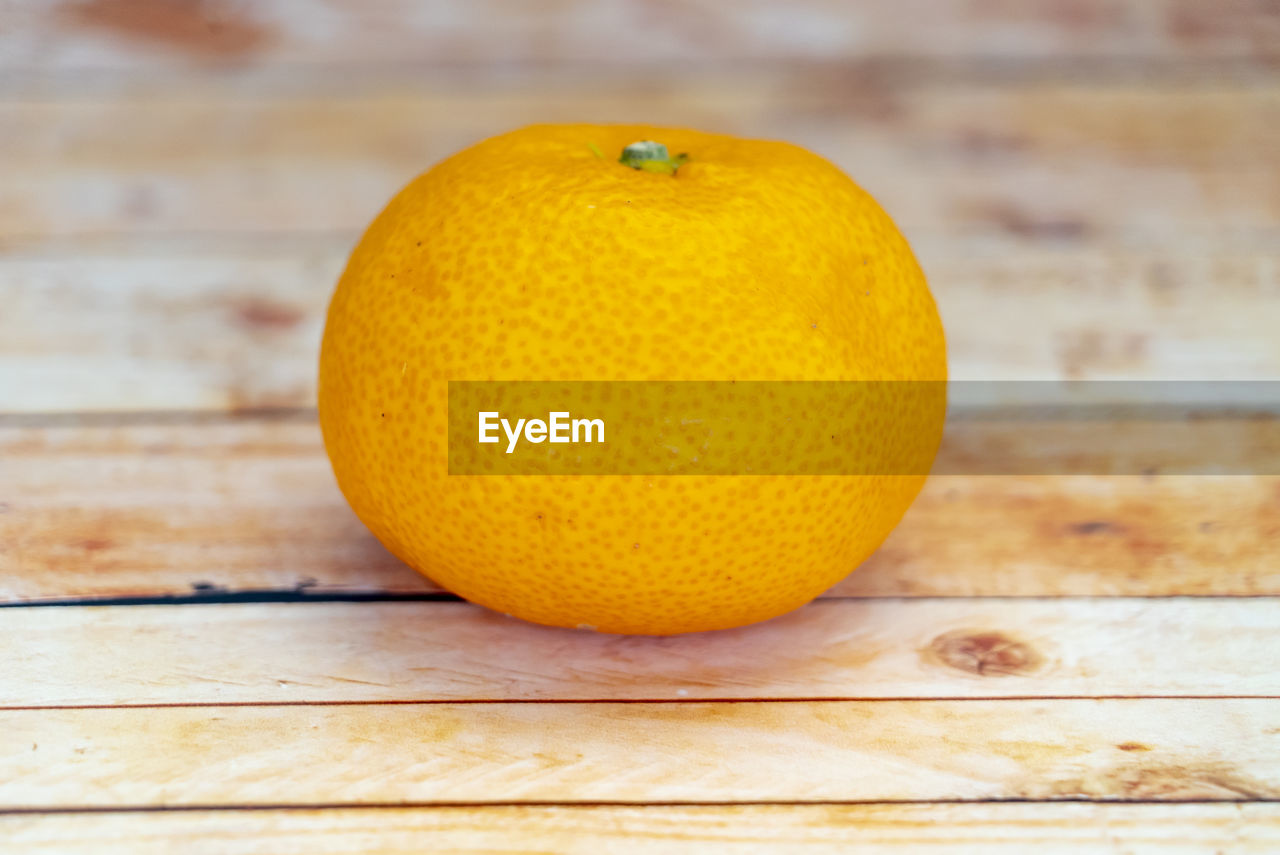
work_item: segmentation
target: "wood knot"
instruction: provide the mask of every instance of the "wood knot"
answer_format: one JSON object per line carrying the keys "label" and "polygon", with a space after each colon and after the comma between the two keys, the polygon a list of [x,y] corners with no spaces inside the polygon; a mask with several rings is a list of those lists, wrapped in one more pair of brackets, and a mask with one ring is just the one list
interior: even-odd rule
{"label": "wood knot", "polygon": [[922,652],[923,657],[927,660],[973,674],[984,676],[1022,675],[1032,673],[1043,664],[1044,659],[1033,647],[1006,634],[994,631],[957,630],[937,636]]}
{"label": "wood knot", "polygon": [[1128,752],[1146,752],[1152,750],[1150,746],[1138,742],[1128,741],[1115,745],[1120,750]]}
{"label": "wood knot", "polygon": [[305,313],[298,307],[281,302],[254,297],[238,300],[232,307],[236,320],[241,326],[252,329],[271,330],[285,330],[298,326],[305,318]]}
{"label": "wood knot", "polygon": [[[252,54],[274,38],[275,34],[231,5],[204,0],[173,2],[169,0],[87,0],[62,7],[61,20],[73,27],[125,37],[137,41],[185,51],[195,56],[211,58],[240,58]],[[234,4],[248,8],[252,4]]]}
{"label": "wood knot", "polygon": [[1108,534],[1117,533],[1121,531],[1120,527],[1110,522],[1103,520],[1090,520],[1072,524],[1068,527],[1072,533],[1085,536],[1099,534]]}

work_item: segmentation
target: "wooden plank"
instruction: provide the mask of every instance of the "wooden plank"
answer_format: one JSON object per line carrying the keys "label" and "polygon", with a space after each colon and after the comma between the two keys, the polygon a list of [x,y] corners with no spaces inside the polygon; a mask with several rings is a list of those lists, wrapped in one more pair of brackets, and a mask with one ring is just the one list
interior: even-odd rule
{"label": "wooden plank", "polygon": [[554,121],[645,121],[791,140],[830,157],[870,190],[913,238],[942,233],[995,241],[1030,235],[1061,242],[1088,240],[1159,246],[1212,246],[1220,251],[1259,248],[1276,239],[1280,174],[1271,164],[1280,141],[1280,84],[1168,80],[1091,84],[1044,80],[922,80],[764,70],[614,77],[585,74],[546,75],[494,84],[399,78],[293,92],[247,91],[229,81],[175,87],[165,78],[105,97],[0,100],[7,179],[0,193],[0,232],[29,237],[173,233],[335,231],[350,235],[363,228],[398,188],[437,160],[479,139],[526,123]]}
{"label": "wooden plank", "polygon": [[292,244],[267,250],[250,240],[186,251],[155,251],[137,244],[51,256],[37,252],[0,256],[0,285],[7,296],[0,322],[0,412],[30,412],[125,410],[220,410],[249,408],[314,406],[316,363],[327,300],[346,260],[348,240],[330,239]]}
{"label": "wooden plank", "polygon": [[1280,696],[1280,643],[1274,630],[1280,599],[1070,600],[961,599],[947,600],[826,600],[756,627],[688,636],[675,648],[669,639],[605,635],[535,626],[461,603],[364,603],[254,604],[10,609],[0,614],[5,637],[20,639],[25,655],[0,656],[0,707],[218,703],[515,700],[834,698],[844,699],[1254,695]]}
{"label": "wooden plank", "polygon": [[511,802],[668,802],[1057,799],[1139,801],[1280,799],[1280,701],[1272,700],[1144,700],[895,701],[691,703],[480,704],[176,707],[0,711],[0,809],[47,809],[58,807],[200,806]]}
{"label": "wooden plank", "polygon": [[643,806],[498,806],[360,809],[148,812],[135,813],[0,815],[0,831],[13,855],[48,853],[145,855],[178,851],[200,855],[250,855],[279,852],[401,854],[441,851],[464,853],[602,853],[624,849],[631,853],[727,853],[731,855],[780,851],[838,855],[854,850],[864,855],[967,852],[1062,855],[1119,855],[1136,852],[1188,853],[1223,852],[1264,855],[1280,848],[1280,805],[1255,803],[1211,804],[990,803],[986,804],[886,804]]}
{"label": "wooden plank", "polygon": [[1280,376],[1280,349],[1272,332],[1280,322],[1280,252],[1229,252],[1222,248],[1191,248],[1138,251],[1111,250],[1086,244],[1076,248],[1036,247],[1032,240],[1004,251],[965,251],[961,245],[925,240],[915,242],[946,326],[950,376],[957,380],[1271,380]]}
{"label": "wooden plank", "polygon": [[[0,427],[0,598],[13,601],[93,596],[152,596],[206,590],[425,591],[429,583],[387,554],[349,511],[332,478],[312,415],[297,419],[251,419],[182,423],[16,426]],[[870,561],[833,590],[847,596],[1276,595],[1280,590],[1275,544],[1280,532],[1280,476],[960,476],[932,477],[902,524]]]}
{"label": "wooden plank", "polygon": [[[7,296],[0,316],[0,412],[34,413],[115,410],[208,410],[314,406],[316,358],[328,298],[346,260],[347,239],[318,237],[273,243],[254,240],[199,240],[159,246],[133,240],[63,252],[35,246],[0,252],[0,284]],[[951,376],[958,380],[1142,379],[1147,380],[1265,380],[1280,376],[1280,351],[1273,332],[1280,323],[1280,255],[1273,251],[1138,250],[1046,247],[1027,237],[998,252],[975,250],[963,241],[922,239],[916,243],[946,323]]]}
{"label": "wooden plank", "polygon": [[458,5],[416,4],[408,0],[224,3],[173,4],[151,0],[91,0],[73,4],[14,3],[0,46],[0,68],[50,71],[169,70],[192,66],[357,68],[387,64],[437,66],[501,64],[518,67],[560,62],[612,66],[639,64],[719,65],[738,61],[841,60],[851,57],[1080,59],[1087,58],[1197,59],[1267,59],[1280,53],[1277,14],[1269,3],[1229,0],[1207,6],[1186,0],[1087,0],[1065,4],[1048,0],[1004,4],[967,0],[945,3],[908,0],[891,4],[847,4],[832,0],[790,2],[784,13],[772,2],[651,5],[633,0],[603,4],[587,1],[518,3],[489,0]]}
{"label": "wooden plank", "polygon": [[424,579],[386,553],[348,509],[333,480],[312,415],[305,422],[269,421],[148,426],[1,428],[0,481],[6,494],[0,500],[0,584],[6,599],[47,596],[185,594],[204,589],[241,588],[431,591]]}

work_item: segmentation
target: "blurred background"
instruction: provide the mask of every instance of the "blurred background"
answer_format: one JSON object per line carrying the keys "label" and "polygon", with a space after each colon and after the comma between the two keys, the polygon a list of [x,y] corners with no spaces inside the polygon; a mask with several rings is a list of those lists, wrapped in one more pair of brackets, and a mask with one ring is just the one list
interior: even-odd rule
{"label": "blurred background", "polygon": [[[486,136],[532,121],[649,122],[794,141],[831,158],[879,199],[916,247],[946,323],[953,379],[1276,380],[1280,373],[1280,4],[1272,0],[786,0],[553,0],[450,2],[395,0],[4,0],[0,19],[0,488],[0,598],[28,599],[256,590],[424,591],[430,584],[388,556],[350,513],[334,486],[314,422],[316,356],[327,300],[357,235],[399,187],[443,157]],[[1218,506],[1233,509],[1240,527],[1211,537],[1194,524],[1208,481],[1185,486],[974,478],[933,485],[883,550],[839,589],[848,595],[1174,592],[1206,589],[1265,594],[1275,571],[1266,540],[1276,524],[1265,482],[1214,488]],[[1124,521],[1093,537],[1104,514]],[[1228,560],[1252,570],[1223,575]]]}
{"label": "blurred background", "polygon": [[440,158],[489,135],[532,121],[617,121],[663,123],[794,141],[833,159],[879,199],[913,241],[948,325],[954,377],[965,379],[1280,377],[1277,315],[1257,308],[1280,289],[1280,4],[1271,0],[914,0],[857,3],[834,0],[554,0],[451,2],[396,0],[76,0],[72,2],[0,3],[0,412],[256,410],[313,406],[316,350],[327,296],[359,231],[399,187]]}

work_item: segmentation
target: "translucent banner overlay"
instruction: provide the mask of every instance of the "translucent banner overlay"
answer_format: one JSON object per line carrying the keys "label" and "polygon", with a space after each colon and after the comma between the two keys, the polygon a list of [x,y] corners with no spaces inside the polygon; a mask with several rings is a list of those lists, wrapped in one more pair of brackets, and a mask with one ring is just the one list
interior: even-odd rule
{"label": "translucent banner overlay", "polygon": [[821,382],[763,381],[453,381],[449,383],[449,474],[454,475],[895,475],[954,474],[1280,475],[1280,381],[960,381],[951,383],[899,381]]}

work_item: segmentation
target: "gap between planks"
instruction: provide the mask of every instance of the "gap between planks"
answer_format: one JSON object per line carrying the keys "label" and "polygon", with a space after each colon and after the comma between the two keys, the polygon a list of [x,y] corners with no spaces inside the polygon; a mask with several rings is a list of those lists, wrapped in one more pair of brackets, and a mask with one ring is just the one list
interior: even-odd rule
{"label": "gap between planks", "polygon": [[1280,695],[1222,694],[1215,695],[1104,694],[1100,695],[990,695],[979,697],[916,696],[863,698],[828,696],[774,698],[705,696],[697,698],[637,698],[617,699],[605,698],[572,700],[562,699],[442,700],[332,701],[295,701],[133,703],[21,706],[0,706],[0,712],[130,710],[257,708],[323,707],[446,706],[491,705],[497,703],[519,705],[652,705],[723,704],[793,704],[854,702],[863,704],[917,702],[944,702],[948,703],[1092,700],[1102,701],[1173,700],[1207,701],[1280,700]]}
{"label": "gap between planks", "polygon": [[[313,587],[288,589],[268,589],[227,592],[196,593],[189,595],[159,595],[148,597],[81,597],[0,602],[0,610],[43,608],[97,608],[151,606],[210,606],[263,604],[296,605],[338,603],[467,603],[463,598],[445,591],[426,591],[421,593],[320,591],[312,593]],[[880,596],[845,594],[829,592],[814,599],[814,604],[844,600],[868,602],[906,600],[915,601],[968,599],[990,601],[1108,601],[1120,599],[1150,601],[1193,599],[1197,601],[1235,601],[1273,598],[1271,594],[1157,594],[1141,596],[1127,595],[1116,596],[1079,594],[1009,595],[985,594],[969,596],[928,595],[907,597],[890,595]]]}
{"label": "gap between planks", "polygon": [[1247,801],[1224,801],[1220,799],[1180,799],[1174,802],[1158,799],[1133,799],[1120,802],[1068,797],[1048,800],[1020,798],[979,799],[859,800],[804,799],[798,800],[614,801],[544,801],[408,802],[402,801],[353,805],[341,802],[281,805],[227,804],[160,806],[0,808],[0,817],[39,815],[189,814],[207,812],[213,814],[249,812],[295,813],[317,811],[373,812],[403,810],[421,810],[445,812],[453,810],[493,810],[561,808],[567,810],[590,810],[600,808],[662,809],[667,808],[735,808],[898,807],[961,806],[971,807],[1036,806],[1042,807],[1086,805],[1103,808],[1113,808],[1163,806],[1168,809],[1210,806],[1236,812],[1253,805],[1264,806],[1280,803],[1280,799],[1265,798]]}

